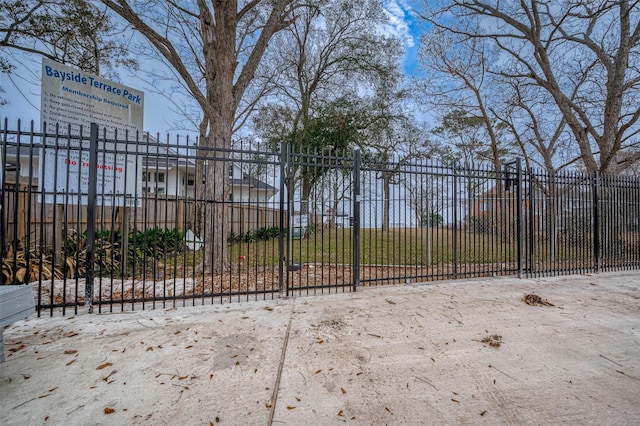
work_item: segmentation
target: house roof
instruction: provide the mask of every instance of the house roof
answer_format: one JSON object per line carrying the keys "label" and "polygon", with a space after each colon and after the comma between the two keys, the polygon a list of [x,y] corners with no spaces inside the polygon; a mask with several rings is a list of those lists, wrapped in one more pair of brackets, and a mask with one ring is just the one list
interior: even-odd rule
{"label": "house roof", "polygon": [[253,177],[244,174],[242,179],[232,178],[231,183],[232,185],[241,186],[249,186],[250,188],[261,189],[267,191],[276,191],[276,188],[260,180]]}

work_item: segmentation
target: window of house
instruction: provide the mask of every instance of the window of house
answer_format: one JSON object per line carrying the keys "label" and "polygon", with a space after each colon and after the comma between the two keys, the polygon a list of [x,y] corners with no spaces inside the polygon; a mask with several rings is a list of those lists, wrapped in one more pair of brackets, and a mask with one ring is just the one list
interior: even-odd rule
{"label": "window of house", "polygon": [[142,172],[142,181],[145,182],[148,180],[148,173],[146,172]]}
{"label": "window of house", "polygon": [[157,173],[157,182],[162,182],[162,184],[165,180],[165,173],[161,172],[162,173]]}
{"label": "window of house", "polygon": [[165,192],[165,188],[161,187],[157,187],[159,188],[156,188],[156,194],[164,194]]}
{"label": "window of house", "polygon": [[195,180],[193,179],[188,179],[187,182],[187,186],[194,186],[194,184]]}

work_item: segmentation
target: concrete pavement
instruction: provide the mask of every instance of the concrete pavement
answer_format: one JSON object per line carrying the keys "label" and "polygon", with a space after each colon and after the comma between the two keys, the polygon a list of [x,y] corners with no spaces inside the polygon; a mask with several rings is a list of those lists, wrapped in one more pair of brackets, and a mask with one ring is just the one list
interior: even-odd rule
{"label": "concrete pavement", "polygon": [[[4,331],[7,361],[0,366],[0,423],[4,425],[47,424],[235,425],[300,424],[640,424],[640,271],[534,279],[503,278],[364,288],[355,293],[297,297],[276,300],[69,317],[33,318],[17,323]],[[535,293],[555,306],[530,306],[523,301],[524,294]]]}

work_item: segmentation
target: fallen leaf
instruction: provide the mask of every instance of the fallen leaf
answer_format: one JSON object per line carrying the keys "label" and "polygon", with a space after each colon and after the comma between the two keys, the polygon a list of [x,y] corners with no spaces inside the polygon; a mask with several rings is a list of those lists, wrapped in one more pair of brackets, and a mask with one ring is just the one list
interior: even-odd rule
{"label": "fallen leaf", "polygon": [[194,347],[191,345],[189,345],[184,348],[187,349]]}
{"label": "fallen leaf", "polygon": [[52,392],[56,390],[59,387],[55,387],[55,388],[50,389],[47,394],[39,396],[38,399],[46,398],[46,397],[50,396]]}
{"label": "fallen leaf", "polygon": [[344,394],[346,394],[346,390],[343,388],[341,388],[341,392]]}
{"label": "fallen leaf", "polygon": [[299,402],[302,400],[298,397],[295,397],[295,399]]}
{"label": "fallen leaf", "polygon": [[108,362],[106,363],[105,363],[101,365],[96,368],[97,370],[101,370],[105,368],[113,365],[112,363]]}
{"label": "fallen leaf", "polygon": [[27,374],[22,374],[23,378],[26,380],[30,379],[31,377],[31,375]]}
{"label": "fallen leaf", "polygon": [[483,410],[480,414],[480,416],[484,416],[487,412],[486,409],[484,412]]}
{"label": "fallen leaf", "polygon": [[265,408],[269,409],[272,408],[272,405],[267,403],[265,403]]}
{"label": "fallen leaf", "polygon": [[75,359],[74,359],[70,361],[65,365],[68,366],[74,363],[75,361]]}
{"label": "fallen leaf", "polygon": [[458,403],[461,402],[455,399],[451,398],[451,401]]}
{"label": "fallen leaf", "polygon": [[111,414],[115,412],[115,410],[114,409],[109,407],[105,407],[104,410],[104,414]]}
{"label": "fallen leaf", "polygon": [[45,416],[44,420],[46,421],[44,422],[48,421],[49,417],[50,416]]}
{"label": "fallen leaf", "polygon": [[342,417],[343,415],[344,417],[344,414],[342,410],[341,409],[337,415]]}
{"label": "fallen leaf", "polygon": [[10,348],[9,350],[10,352],[14,352],[14,353],[19,351],[25,348],[25,347],[22,343],[21,345],[15,348]]}
{"label": "fallen leaf", "polygon": [[153,351],[153,348],[151,347],[149,347],[145,350],[148,351]]}
{"label": "fallen leaf", "polygon": [[78,335],[78,333],[74,331],[70,331],[66,333],[65,332],[64,337],[72,337]]}
{"label": "fallen leaf", "polygon": [[489,344],[489,346],[495,347],[497,348],[501,346],[502,342],[502,336],[500,335],[491,335],[486,337],[481,340],[481,343],[485,343]]}
{"label": "fallen leaf", "polygon": [[65,349],[64,354],[73,354],[77,353],[77,350],[66,350]]}
{"label": "fallen leaf", "polygon": [[296,408],[295,406],[287,406],[288,411],[289,410],[292,410]]}
{"label": "fallen leaf", "polygon": [[318,370],[314,373],[317,374],[318,374],[323,370],[319,369],[321,370]]}
{"label": "fallen leaf", "polygon": [[523,299],[528,305],[533,306],[541,305],[544,306],[556,306],[546,300],[535,294],[526,294]]}

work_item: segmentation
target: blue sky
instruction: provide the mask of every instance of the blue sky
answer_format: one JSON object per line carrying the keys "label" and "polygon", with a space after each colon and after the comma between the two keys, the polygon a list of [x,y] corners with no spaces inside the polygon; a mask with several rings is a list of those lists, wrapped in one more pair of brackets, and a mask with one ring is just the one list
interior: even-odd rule
{"label": "blue sky", "polygon": [[[6,49],[4,53],[10,55],[10,60],[18,65],[16,70],[11,76],[0,72],[0,85],[5,91],[2,97],[9,101],[9,105],[0,106],[0,116],[3,120],[7,117],[11,127],[15,126],[19,118],[28,125],[29,121],[34,120],[39,129],[40,111],[40,78],[41,60],[39,56],[17,53]],[[418,45],[420,34],[423,30],[421,21],[413,13],[416,0],[382,0],[389,19],[388,31],[400,37],[404,42],[406,53],[402,66],[406,75],[415,75],[419,73],[416,61]],[[119,82],[145,92],[145,103],[144,126],[145,130],[163,133],[167,132],[175,121],[175,115],[169,102],[161,95],[151,92],[147,83],[123,71]]]}
{"label": "blue sky", "polygon": [[416,1],[400,0],[387,0],[384,5],[388,15],[390,24],[396,33],[404,42],[406,52],[403,63],[403,70],[405,74],[411,76],[419,74],[417,59],[419,40],[420,36],[425,29],[423,21],[416,17],[415,10]]}

